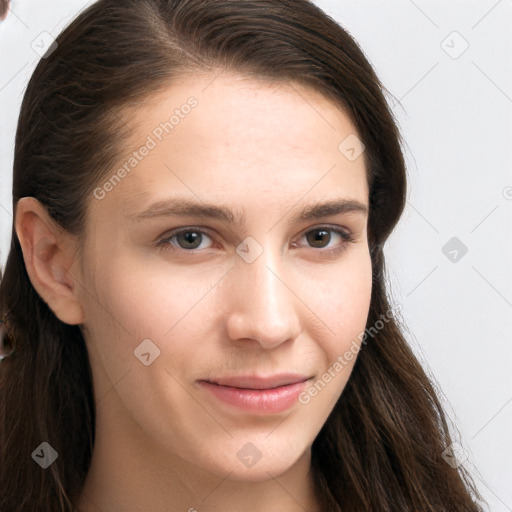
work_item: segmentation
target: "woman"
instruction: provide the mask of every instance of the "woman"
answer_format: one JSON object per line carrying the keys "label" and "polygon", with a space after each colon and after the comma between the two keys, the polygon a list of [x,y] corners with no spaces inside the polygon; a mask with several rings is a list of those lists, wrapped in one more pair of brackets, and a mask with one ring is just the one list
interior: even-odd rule
{"label": "woman", "polygon": [[129,0],[100,0],[84,12],[63,32],[35,70],[24,97],[16,139],[13,188],[15,217],[12,244],[0,289],[0,307],[5,323],[5,357],[0,366],[2,402],[1,510],[104,511],[152,510],[351,511],[480,511],[480,497],[464,467],[445,462],[452,440],[435,390],[404,339],[385,289],[383,245],[401,216],[405,201],[406,177],[399,135],[374,71],[352,38],[319,8],[306,0]]}

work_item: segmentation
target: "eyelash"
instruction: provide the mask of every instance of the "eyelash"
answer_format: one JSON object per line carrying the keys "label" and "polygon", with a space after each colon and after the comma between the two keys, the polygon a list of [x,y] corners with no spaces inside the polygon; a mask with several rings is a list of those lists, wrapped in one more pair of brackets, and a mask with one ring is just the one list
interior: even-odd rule
{"label": "eyelash", "polygon": [[[169,241],[177,235],[189,232],[199,233],[212,238],[209,232],[203,229],[191,226],[186,228],[180,228],[173,231],[168,234],[163,238],[159,239],[155,244],[159,250],[168,251],[178,251],[191,253],[203,251],[200,249],[185,249]],[[340,235],[343,241],[339,245],[329,249],[310,247],[312,249],[317,249],[317,251],[328,255],[335,255],[345,250],[349,244],[356,242],[356,240],[350,232],[347,232],[339,228],[330,226],[319,226],[304,232],[301,238],[312,232],[319,231],[328,231],[336,233]]]}

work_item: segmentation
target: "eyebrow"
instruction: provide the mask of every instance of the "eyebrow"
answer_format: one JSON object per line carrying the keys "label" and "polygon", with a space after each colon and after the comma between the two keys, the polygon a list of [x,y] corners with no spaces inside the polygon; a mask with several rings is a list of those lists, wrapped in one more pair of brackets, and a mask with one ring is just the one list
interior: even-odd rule
{"label": "eyebrow", "polygon": [[[128,217],[137,223],[148,219],[171,216],[211,218],[237,226],[243,226],[245,221],[245,211],[235,212],[226,206],[208,203],[177,197],[155,202],[139,213],[132,214]],[[324,217],[347,213],[356,213],[364,215],[368,214],[368,208],[362,202],[351,199],[340,198],[324,202],[320,202],[305,206],[292,218],[292,222],[303,221],[310,221]]]}

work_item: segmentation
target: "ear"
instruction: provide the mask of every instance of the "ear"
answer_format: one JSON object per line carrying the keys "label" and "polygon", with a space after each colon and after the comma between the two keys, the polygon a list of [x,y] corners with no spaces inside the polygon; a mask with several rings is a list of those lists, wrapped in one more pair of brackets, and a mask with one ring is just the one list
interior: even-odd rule
{"label": "ear", "polygon": [[79,301],[78,289],[80,284],[72,277],[72,266],[77,263],[76,254],[76,241],[74,237],[62,228],[50,217],[45,208],[38,200],[32,197],[23,197],[17,202],[15,216],[15,230],[22,249],[25,265],[30,279],[36,291],[62,322],[72,325],[83,323],[83,311]]}

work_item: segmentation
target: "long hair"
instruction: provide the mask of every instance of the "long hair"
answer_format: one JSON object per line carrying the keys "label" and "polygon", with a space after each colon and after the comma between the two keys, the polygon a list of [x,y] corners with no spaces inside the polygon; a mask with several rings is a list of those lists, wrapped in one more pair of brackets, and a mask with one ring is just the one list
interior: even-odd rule
{"label": "long hair", "polygon": [[[122,109],[169,85],[187,72],[229,70],[274,83],[294,82],[313,88],[348,113],[363,144],[369,191],[368,241],[371,253],[373,284],[367,327],[374,326],[385,313],[388,318],[376,335],[364,342],[344,392],[312,445],[312,465],[316,489],[324,511],[434,512],[481,511],[478,492],[464,466],[452,467],[442,455],[451,443],[448,423],[435,388],[411,350],[388,301],[383,246],[401,216],[406,202],[406,173],[399,131],[385,98],[383,86],[358,45],[340,25],[308,0],[100,0],[81,13],[60,35],[36,68],[24,95],[16,134],[13,179],[13,213],[20,197],[35,196],[64,230],[81,236],[85,226],[88,197],[114,166],[126,130],[119,117]],[[36,292],[28,276],[13,221],[11,246],[0,287],[0,314],[6,318],[10,331],[4,342],[16,351],[0,363],[0,511],[17,512],[38,510],[72,512],[90,465],[94,445],[95,407],[90,364],[80,327],[63,324]],[[60,456],[45,471],[31,458],[35,449],[46,440]]]}

